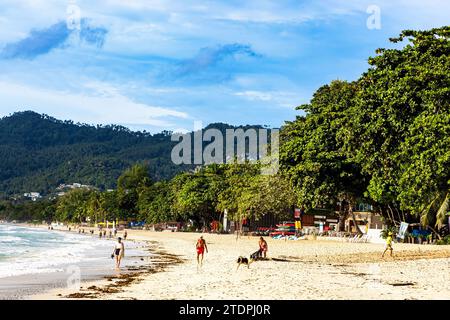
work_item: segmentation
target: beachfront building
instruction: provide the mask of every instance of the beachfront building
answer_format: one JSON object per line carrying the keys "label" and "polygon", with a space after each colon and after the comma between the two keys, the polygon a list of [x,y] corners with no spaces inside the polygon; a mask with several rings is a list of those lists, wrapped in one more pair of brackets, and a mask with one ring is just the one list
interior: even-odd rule
{"label": "beachfront building", "polygon": [[[354,213],[356,222],[360,229],[363,233],[367,233],[369,229],[381,230],[383,227],[383,222],[381,221],[381,217],[378,213],[370,211],[356,211]],[[345,221],[345,231],[353,233],[357,232],[356,231],[356,227],[354,222],[352,216],[348,216]]]}
{"label": "beachfront building", "polygon": [[301,216],[301,223],[302,227],[306,233],[317,232],[336,231],[338,228],[339,218],[337,214],[332,210],[327,209],[323,208],[315,208],[308,211]]}
{"label": "beachfront building", "polygon": [[32,199],[30,200],[35,201],[43,197],[41,195],[39,192],[31,192],[29,193],[24,193],[24,197],[27,198]]}
{"label": "beachfront building", "polygon": [[[319,232],[334,231],[344,231],[350,233],[356,233],[357,231],[352,216],[348,215],[343,223],[344,230],[339,230],[341,214],[344,209],[340,207],[339,202],[335,209],[321,208],[315,208],[307,211],[301,218],[303,229]],[[353,208],[353,214],[354,212],[356,222],[362,232],[367,233],[369,229],[381,230],[383,226],[380,215],[374,211],[372,205],[362,202],[358,202]]]}

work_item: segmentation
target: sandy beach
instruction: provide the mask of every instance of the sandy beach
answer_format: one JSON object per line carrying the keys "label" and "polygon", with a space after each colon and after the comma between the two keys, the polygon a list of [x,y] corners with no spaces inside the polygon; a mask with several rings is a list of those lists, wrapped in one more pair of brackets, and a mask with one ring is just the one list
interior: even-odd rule
{"label": "sandy beach", "polygon": [[236,260],[239,255],[247,256],[258,249],[258,237],[242,237],[237,240],[234,235],[203,234],[210,250],[206,255],[203,267],[198,270],[196,261],[195,244],[200,233],[158,232],[135,230],[128,230],[129,239],[145,241],[152,247],[153,252],[159,253],[156,266],[145,269],[131,277],[125,274],[116,277],[93,282],[83,283],[79,291],[67,289],[53,289],[43,294],[33,295],[28,299],[68,299],[72,298],[91,299],[263,299],[271,300],[280,299],[450,299],[450,246],[405,244],[394,244],[394,258],[385,256],[382,260],[383,244],[341,242],[337,241],[311,240],[286,241],[267,238],[269,248],[267,261],[255,261],[249,268],[242,266],[236,271]]}

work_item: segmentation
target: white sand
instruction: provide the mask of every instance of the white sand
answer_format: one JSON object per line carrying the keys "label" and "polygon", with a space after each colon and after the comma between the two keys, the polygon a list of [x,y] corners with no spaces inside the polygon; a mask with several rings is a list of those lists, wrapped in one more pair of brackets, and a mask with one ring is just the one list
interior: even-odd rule
{"label": "white sand", "polygon": [[[185,262],[168,267],[164,272],[143,275],[139,282],[120,288],[121,292],[96,295],[101,299],[295,299],[450,299],[450,246],[394,244],[394,258],[386,257],[381,260],[381,254],[384,249],[383,244],[355,243],[307,240],[291,241],[267,239],[269,247],[268,257],[287,261],[256,261],[248,269],[242,266],[236,272],[236,258],[241,255],[247,256],[258,249],[258,238],[243,237],[236,241],[235,236],[227,235],[204,234],[209,250],[201,269],[197,270],[195,243],[200,234],[139,231],[128,231],[131,238],[158,242],[165,251],[180,256]],[[57,289],[30,298],[34,299],[59,299],[74,291],[64,289]],[[107,280],[94,283],[98,286],[107,285]],[[86,289],[91,284],[83,285]],[[404,286],[393,286],[399,284]]]}

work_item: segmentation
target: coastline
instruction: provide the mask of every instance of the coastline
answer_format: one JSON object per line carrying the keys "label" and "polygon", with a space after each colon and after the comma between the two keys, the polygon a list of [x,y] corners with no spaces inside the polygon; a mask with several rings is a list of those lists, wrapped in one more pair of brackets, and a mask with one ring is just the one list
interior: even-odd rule
{"label": "coastline", "polygon": [[[36,295],[44,294],[51,290],[60,290],[69,285],[73,278],[74,273],[80,273],[80,285],[84,286],[89,283],[101,281],[105,279],[109,281],[113,281],[113,279],[121,279],[117,286],[132,282],[137,276],[148,270],[152,271],[155,267],[155,258],[159,255],[152,252],[153,248],[146,240],[128,240],[126,246],[126,258],[120,271],[114,270],[114,263],[112,259],[108,258],[111,252],[109,248],[113,246],[114,239],[99,239],[89,233],[88,228],[84,228],[88,233],[80,234],[74,230],[70,231],[65,227],[54,228],[53,230],[48,230],[48,225],[23,223],[9,223],[9,225],[21,228],[34,229],[41,229],[50,233],[55,232],[62,234],[72,234],[88,240],[92,239],[92,247],[89,251],[86,262],[83,259],[76,262],[53,265],[53,271],[48,271],[44,270],[40,271],[35,270],[22,274],[8,276],[0,278],[0,300],[6,300],[27,299]],[[113,292],[116,290],[110,289],[109,292]]]}
{"label": "coastline", "polygon": [[236,258],[241,255],[247,256],[257,248],[258,237],[243,237],[237,240],[234,235],[203,234],[208,244],[209,253],[205,255],[204,267],[197,269],[195,243],[200,234],[196,233],[159,232],[136,230],[128,230],[130,239],[147,241],[162,258],[158,267],[140,272],[132,279],[104,279],[84,284],[80,291],[56,289],[28,297],[30,299],[120,299],[151,299],[160,300],[183,299],[195,300],[204,299],[256,299],[409,299],[450,299],[450,276],[448,272],[450,265],[450,246],[394,244],[394,258],[388,257],[380,258],[384,248],[384,244],[356,243],[316,240],[287,241],[267,239],[269,247],[268,261],[255,261],[249,268],[242,266],[236,271]]}

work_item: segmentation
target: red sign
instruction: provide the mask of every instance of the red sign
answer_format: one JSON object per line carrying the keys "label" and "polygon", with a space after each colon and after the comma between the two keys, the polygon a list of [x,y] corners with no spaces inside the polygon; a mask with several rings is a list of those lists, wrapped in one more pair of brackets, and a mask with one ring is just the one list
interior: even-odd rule
{"label": "red sign", "polygon": [[294,211],[294,218],[299,219],[301,215],[301,213],[300,209],[296,208]]}

